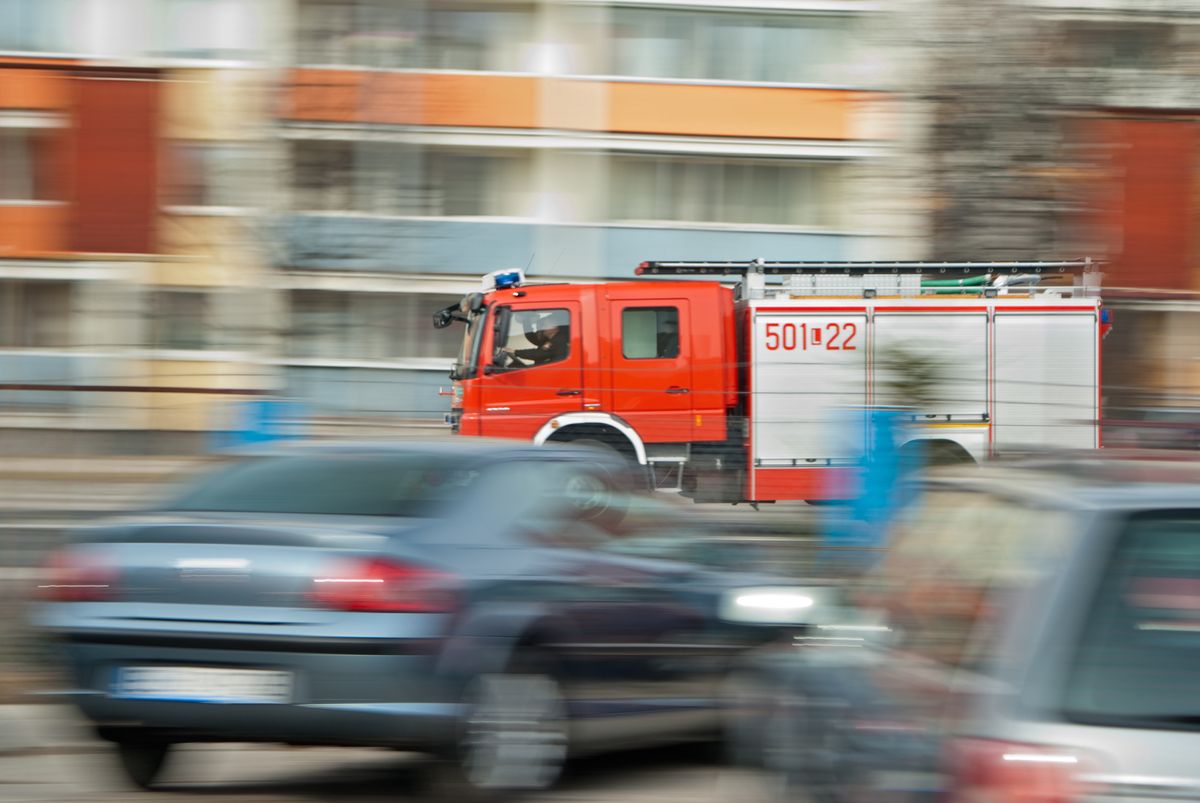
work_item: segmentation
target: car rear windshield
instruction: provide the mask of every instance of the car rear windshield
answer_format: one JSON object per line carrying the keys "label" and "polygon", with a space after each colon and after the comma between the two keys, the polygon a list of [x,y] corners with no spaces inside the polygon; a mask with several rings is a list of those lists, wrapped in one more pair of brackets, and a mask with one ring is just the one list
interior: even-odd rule
{"label": "car rear windshield", "polygon": [[1115,546],[1090,609],[1065,689],[1066,714],[1073,720],[1098,725],[1200,728],[1200,687],[1195,680],[1200,661],[1200,510],[1179,514],[1134,517]]}
{"label": "car rear windshield", "polygon": [[462,497],[465,490],[474,482],[479,472],[462,461],[427,455],[382,456],[325,455],[272,457],[247,461],[213,472],[192,485],[165,507],[180,511],[245,512],[416,517],[429,517]]}

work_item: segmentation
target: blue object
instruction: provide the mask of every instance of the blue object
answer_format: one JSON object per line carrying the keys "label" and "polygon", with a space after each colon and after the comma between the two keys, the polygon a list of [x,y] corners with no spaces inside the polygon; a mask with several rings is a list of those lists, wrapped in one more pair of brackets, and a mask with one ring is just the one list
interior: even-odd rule
{"label": "blue object", "polygon": [[828,506],[822,524],[822,544],[832,550],[826,552],[826,559],[844,558],[854,562],[867,559],[868,553],[853,551],[884,547],[888,524],[904,502],[901,482],[904,472],[900,450],[907,438],[907,414],[901,410],[885,408],[868,408],[852,411],[845,417],[842,432],[846,442],[861,444],[861,455],[854,465],[844,489],[848,495],[844,501]]}
{"label": "blue object", "polygon": [[213,450],[233,450],[254,445],[303,437],[304,410],[302,405],[295,401],[275,399],[257,399],[239,403],[235,413],[235,424],[231,429],[214,433]]}
{"label": "blue object", "polygon": [[516,287],[520,284],[520,271],[512,271],[498,274],[494,278],[495,289],[500,290]]}

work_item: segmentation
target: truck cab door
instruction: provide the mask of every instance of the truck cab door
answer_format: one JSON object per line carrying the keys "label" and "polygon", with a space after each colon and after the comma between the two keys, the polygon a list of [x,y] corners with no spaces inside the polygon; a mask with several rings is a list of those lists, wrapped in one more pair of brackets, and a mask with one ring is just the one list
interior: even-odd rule
{"label": "truck cab door", "polygon": [[694,392],[691,341],[687,335],[692,329],[688,300],[682,299],[656,299],[652,301],[640,300],[613,300],[611,307],[611,330],[615,336],[611,345],[613,410],[637,430],[646,442],[679,442],[691,440],[693,432],[693,410],[698,403]]}
{"label": "truck cab door", "polygon": [[569,301],[553,301],[534,304],[516,304],[497,307],[493,316],[492,330],[485,346],[487,353],[480,356],[483,367],[480,422],[480,435],[531,440],[543,425],[553,416],[583,409],[583,362],[579,303]]}

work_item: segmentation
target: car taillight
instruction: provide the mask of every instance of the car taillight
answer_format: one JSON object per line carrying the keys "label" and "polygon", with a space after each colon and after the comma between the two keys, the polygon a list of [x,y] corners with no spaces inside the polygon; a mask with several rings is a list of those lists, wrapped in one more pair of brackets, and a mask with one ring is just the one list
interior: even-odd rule
{"label": "car taillight", "polygon": [[1093,763],[1080,752],[1065,748],[981,739],[958,739],[950,746],[950,780],[948,800],[957,803],[972,801],[987,801],[998,803],[1072,803],[1097,792],[1097,784],[1088,778],[1096,769]]}
{"label": "car taillight", "polygon": [[60,602],[103,601],[114,599],[118,577],[115,568],[97,556],[80,549],[66,548],[53,553],[44,566],[44,581],[37,586],[38,596],[45,600]]}
{"label": "car taillight", "polygon": [[308,598],[321,605],[342,610],[359,611],[430,613],[452,611],[456,600],[453,576],[423,567],[384,558],[345,559],[334,563],[313,578],[313,586]]}

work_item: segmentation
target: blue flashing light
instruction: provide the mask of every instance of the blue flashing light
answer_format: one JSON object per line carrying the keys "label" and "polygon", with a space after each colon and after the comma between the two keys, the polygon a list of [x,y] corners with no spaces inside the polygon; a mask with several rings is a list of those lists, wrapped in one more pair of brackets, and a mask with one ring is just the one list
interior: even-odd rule
{"label": "blue flashing light", "polygon": [[494,278],[494,285],[496,290],[502,290],[518,286],[521,281],[521,276],[520,271],[512,271],[508,272],[496,274]]}
{"label": "blue flashing light", "polygon": [[1101,308],[1100,313],[1100,322],[1103,324],[1109,324],[1111,321],[1111,317],[1110,310],[1106,308]]}

